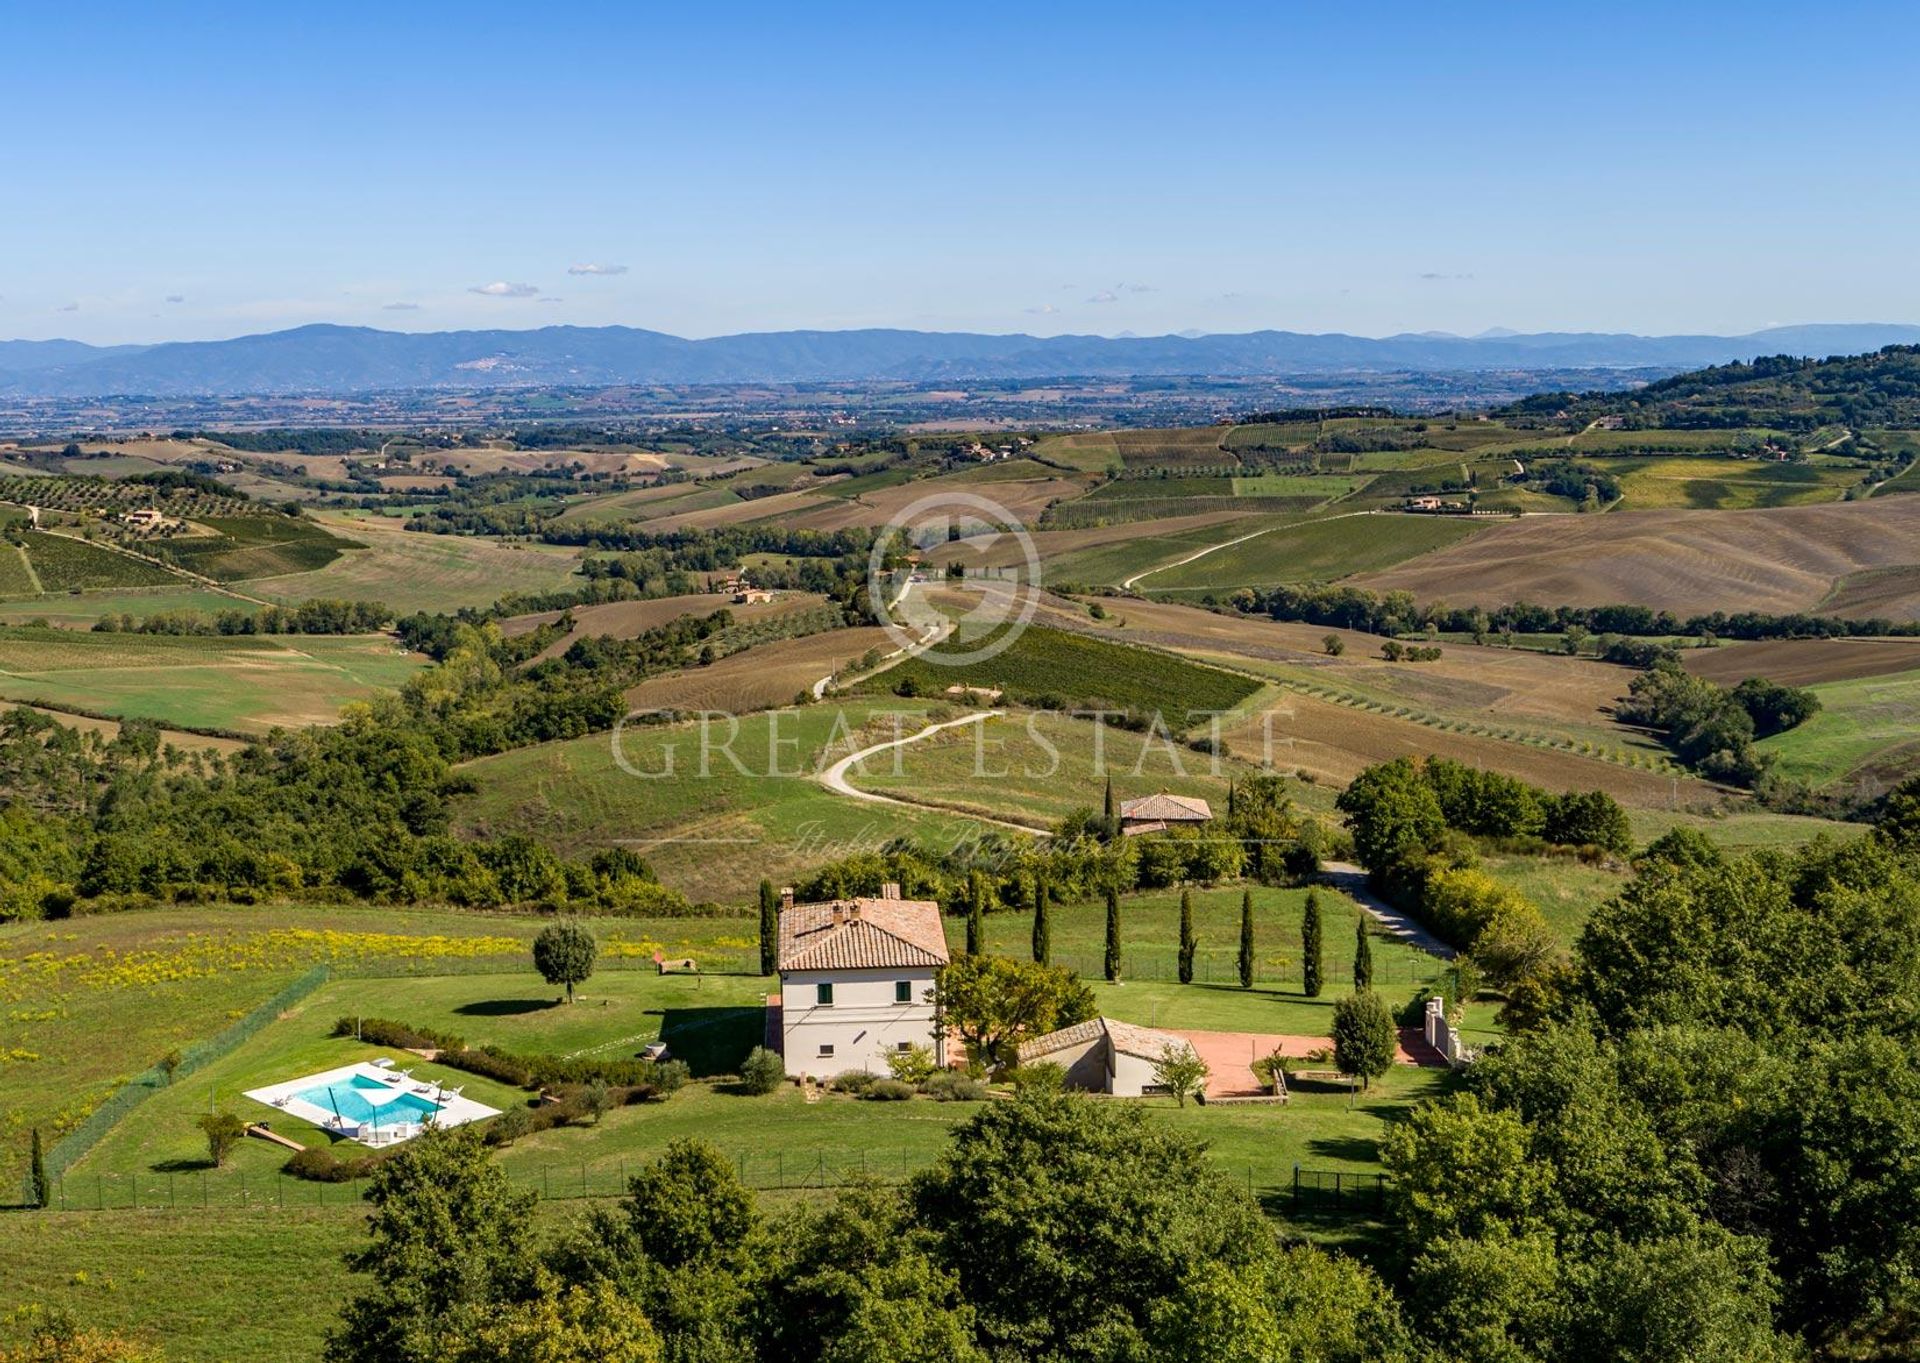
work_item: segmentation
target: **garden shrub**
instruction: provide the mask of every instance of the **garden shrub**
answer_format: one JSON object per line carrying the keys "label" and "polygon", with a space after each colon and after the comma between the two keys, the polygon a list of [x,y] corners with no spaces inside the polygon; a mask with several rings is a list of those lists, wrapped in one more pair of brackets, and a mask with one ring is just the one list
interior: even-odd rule
{"label": "garden shrub", "polygon": [[988,1091],[985,1084],[960,1072],[948,1071],[936,1074],[925,1082],[922,1092],[937,1101],[979,1101],[985,1099]]}
{"label": "garden shrub", "polygon": [[847,1070],[834,1077],[830,1086],[836,1092],[859,1095],[863,1093],[879,1078],[866,1070]]}
{"label": "garden shrub", "polygon": [[904,1101],[912,1098],[916,1091],[913,1085],[897,1079],[878,1079],[861,1095],[864,1099],[878,1101]]}
{"label": "garden shrub", "polygon": [[786,1079],[785,1065],[781,1056],[762,1046],[757,1046],[751,1051],[741,1066],[740,1076],[742,1086],[749,1094],[764,1095],[774,1092]]}

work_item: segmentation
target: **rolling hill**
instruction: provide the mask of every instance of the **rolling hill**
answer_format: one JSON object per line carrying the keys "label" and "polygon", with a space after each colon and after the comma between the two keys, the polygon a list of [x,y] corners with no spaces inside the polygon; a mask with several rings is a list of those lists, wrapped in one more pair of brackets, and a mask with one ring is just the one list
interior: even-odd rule
{"label": "rolling hill", "polygon": [[1596,333],[1487,334],[1472,338],[1428,333],[1374,337],[1270,331],[1234,335],[1137,337],[992,335],[878,329],[755,333],[691,340],[630,326],[405,333],[323,324],[223,340],[95,350],[70,341],[0,343],[0,393],[24,396],[340,393],[417,388],[465,389],[633,383],[725,383],[1177,375],[1239,376],[1347,371],[1472,371],[1571,367],[1685,369],[1772,354],[1831,354],[1920,341],[1920,327],[1877,323],[1780,328],[1736,337],[1693,335],[1655,337]]}

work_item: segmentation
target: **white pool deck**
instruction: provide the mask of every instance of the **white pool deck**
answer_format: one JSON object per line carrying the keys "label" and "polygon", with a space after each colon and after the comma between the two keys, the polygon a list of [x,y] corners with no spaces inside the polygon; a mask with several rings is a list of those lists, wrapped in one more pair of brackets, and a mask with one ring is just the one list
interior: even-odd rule
{"label": "white pool deck", "polygon": [[[497,1115],[500,1111],[460,1095],[460,1084],[442,1085],[439,1081],[415,1078],[389,1061],[360,1062],[249,1091],[243,1096],[320,1128],[376,1148],[411,1139],[429,1127],[450,1128]],[[378,1081],[383,1089],[361,1088],[356,1092],[374,1109],[373,1115],[357,1121],[297,1096],[318,1087],[349,1083],[357,1077]],[[408,1092],[433,1103],[438,1110],[431,1117],[415,1113],[410,1105],[395,1105],[395,1100]],[[381,1109],[394,1108],[393,1120],[382,1120]]]}

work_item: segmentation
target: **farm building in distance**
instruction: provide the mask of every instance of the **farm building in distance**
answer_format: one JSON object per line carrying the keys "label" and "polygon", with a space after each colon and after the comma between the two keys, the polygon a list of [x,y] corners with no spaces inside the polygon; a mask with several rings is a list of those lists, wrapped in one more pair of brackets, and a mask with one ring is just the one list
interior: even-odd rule
{"label": "farm building in distance", "polygon": [[790,889],[782,891],[777,967],[782,985],[778,1031],[788,1074],[826,1078],[849,1069],[885,1074],[887,1057],[919,1045],[931,1047],[936,1063],[945,1066],[945,1040],[938,1025],[933,995],[936,972],[950,961],[939,906],[934,901],[901,899],[899,885],[887,883],[880,896],[796,905]]}
{"label": "farm building in distance", "polygon": [[1180,825],[1196,826],[1212,820],[1210,804],[1202,798],[1176,796],[1163,793],[1122,802],[1118,810],[1122,834],[1131,835],[1161,831]]}

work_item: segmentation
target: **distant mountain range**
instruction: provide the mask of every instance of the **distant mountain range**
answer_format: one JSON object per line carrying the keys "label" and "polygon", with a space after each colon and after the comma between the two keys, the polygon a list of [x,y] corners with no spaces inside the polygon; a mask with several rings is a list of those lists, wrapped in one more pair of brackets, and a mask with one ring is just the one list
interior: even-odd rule
{"label": "distant mountain range", "polygon": [[1361,372],[1640,368],[1681,370],[1775,354],[1822,357],[1920,342],[1920,325],[1829,324],[1774,328],[1739,336],[1487,332],[1471,338],[1428,332],[1378,338],[1271,331],[1226,335],[1134,337],[994,335],[875,329],[754,333],[695,340],[626,327],[402,333],[322,324],[219,341],[97,348],[69,340],[0,342],[0,394],[18,397],[218,396],[303,393],[337,395],[392,390],[663,384],[728,384],[885,381],[926,382],[1191,375],[1231,378]]}

